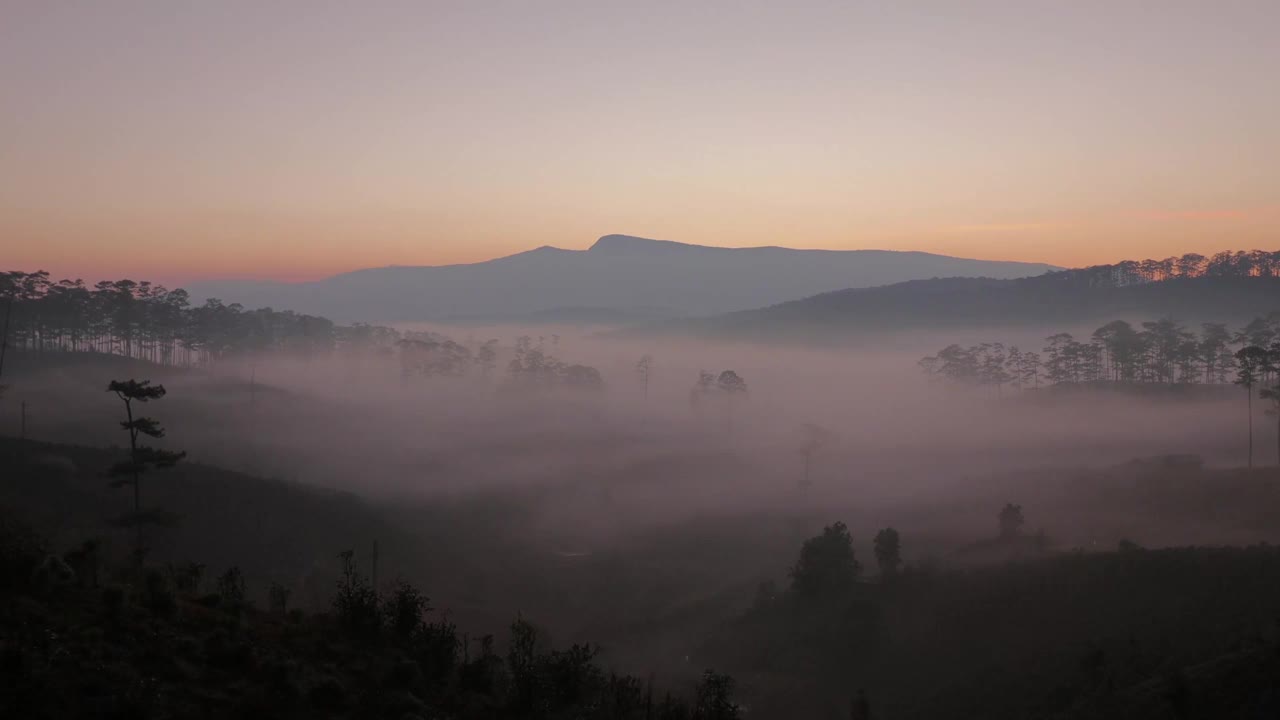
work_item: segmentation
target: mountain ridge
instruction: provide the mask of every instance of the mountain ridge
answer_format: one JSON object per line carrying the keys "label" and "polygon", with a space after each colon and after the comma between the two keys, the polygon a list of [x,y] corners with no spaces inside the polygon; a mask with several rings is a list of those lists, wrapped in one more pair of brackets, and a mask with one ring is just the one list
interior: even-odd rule
{"label": "mountain ridge", "polygon": [[609,312],[658,309],[673,317],[701,316],[765,306],[833,290],[942,276],[1023,277],[1057,269],[1048,264],[976,260],[912,251],[799,249],[776,246],[746,247],[714,247],[610,233],[583,251],[546,246],[474,263],[428,266],[390,266],[359,269],[311,282],[205,281],[187,287],[196,302],[216,296],[245,305],[309,313],[346,321],[447,321],[468,316],[517,318],[564,308],[590,309]]}

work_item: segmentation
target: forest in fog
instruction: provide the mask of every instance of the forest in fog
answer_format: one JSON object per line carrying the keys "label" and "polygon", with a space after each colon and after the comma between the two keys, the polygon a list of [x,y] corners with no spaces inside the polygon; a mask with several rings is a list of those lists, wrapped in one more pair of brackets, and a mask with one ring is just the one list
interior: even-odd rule
{"label": "forest in fog", "polygon": [[0,411],[0,720],[1280,720],[1280,210],[1276,181],[1280,2],[771,1],[529,2],[223,2],[0,0],[0,13]]}
{"label": "forest in fog", "polygon": [[[142,281],[52,282],[45,273],[6,273],[0,407],[3,592],[25,599],[4,614],[8,705],[57,716],[180,717],[203,705],[257,716],[650,718],[817,717],[1194,717],[1206,707],[1262,708],[1256,688],[1272,672],[1280,511],[1271,493],[1280,467],[1280,306],[1189,327],[1174,317],[1120,317],[1089,326],[1019,325],[880,333],[848,347],[704,341],[590,326],[340,325],[323,318],[214,300],[192,307],[185,293]],[[1132,283],[1177,282],[1182,273],[1269,277],[1264,253],[1064,271]],[[985,690],[990,673],[1004,678],[997,697]],[[95,673],[83,672],[97,656],[116,658]]]}

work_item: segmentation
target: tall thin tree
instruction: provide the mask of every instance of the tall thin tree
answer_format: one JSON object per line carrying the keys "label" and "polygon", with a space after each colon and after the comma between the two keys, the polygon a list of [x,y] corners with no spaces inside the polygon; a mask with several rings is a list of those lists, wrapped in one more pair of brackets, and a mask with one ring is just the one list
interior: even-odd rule
{"label": "tall thin tree", "polygon": [[879,531],[874,539],[874,550],[882,581],[886,581],[895,577],[902,563],[900,534],[894,528],[890,527]]}
{"label": "tall thin tree", "polygon": [[1261,399],[1269,401],[1269,406],[1265,411],[1267,415],[1276,418],[1277,438],[1277,463],[1280,464],[1280,382],[1273,387],[1260,389],[1259,395]]}
{"label": "tall thin tree", "polygon": [[[10,323],[14,301],[11,294],[7,299],[3,329],[0,333],[0,380],[3,380],[3,371],[5,356],[7,351]],[[4,393],[5,386],[0,382],[0,397]]]}
{"label": "tall thin tree", "polygon": [[155,419],[134,415],[134,402],[143,403],[163,398],[167,392],[162,385],[152,386],[148,380],[138,381],[133,379],[126,381],[111,381],[107,390],[116,394],[124,404],[126,412],[126,420],[121,422],[121,427],[129,434],[130,452],[129,459],[115,464],[108,473],[115,478],[110,485],[115,488],[131,486],[133,490],[133,512],[125,517],[124,524],[135,529],[135,552],[138,564],[142,563],[145,553],[143,530],[144,524],[156,524],[164,520],[160,514],[143,512],[141,489],[141,477],[150,468],[165,468],[172,467],[186,456],[186,452],[176,452],[158,449],[142,444],[142,437],[159,439],[164,437],[164,430]]}
{"label": "tall thin tree", "polygon": [[831,440],[834,436],[832,432],[823,427],[813,423],[806,423],[801,426],[801,433],[803,437],[803,444],[801,448],[801,452],[803,459],[803,472],[799,487],[806,490],[810,485],[810,474],[813,455]]}
{"label": "tall thin tree", "polygon": [[646,354],[640,358],[635,367],[636,372],[642,386],[643,396],[647,401],[652,368],[652,357]]}
{"label": "tall thin tree", "polygon": [[1268,360],[1268,352],[1263,348],[1255,345],[1251,345],[1240,349],[1236,354],[1237,372],[1235,383],[1246,388],[1248,420],[1248,467],[1253,468],[1253,418],[1252,407],[1253,387],[1258,381],[1263,368]]}

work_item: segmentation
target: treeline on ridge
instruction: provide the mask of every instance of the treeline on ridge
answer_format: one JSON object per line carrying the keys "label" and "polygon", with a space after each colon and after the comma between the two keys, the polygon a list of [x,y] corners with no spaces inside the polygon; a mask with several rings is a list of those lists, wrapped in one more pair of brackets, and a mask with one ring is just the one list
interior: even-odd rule
{"label": "treeline on ridge", "polygon": [[[397,356],[403,376],[459,377],[474,374],[488,379],[498,366],[497,339],[488,339],[469,346],[434,331],[407,331],[363,323],[339,325],[326,318],[269,308],[251,309],[213,299],[193,307],[186,291],[133,280],[104,281],[88,287],[80,280],[52,281],[44,271],[33,273],[11,272],[0,274],[0,296],[6,303],[0,310],[0,330],[5,348],[33,353],[64,352],[104,353],[178,367],[206,367],[228,358],[258,353],[281,352],[309,355],[338,352]],[[596,368],[558,358],[559,335],[534,338],[525,335],[516,339],[506,371],[513,387],[561,386],[590,389],[602,388],[603,378]]]}
{"label": "treeline on ridge", "polygon": [[919,361],[919,365],[926,374],[962,383],[1024,389],[1057,384],[1109,382],[1113,383],[1222,384],[1235,381],[1240,352],[1247,348],[1261,349],[1266,360],[1261,366],[1261,382],[1267,383],[1280,359],[1280,310],[1254,319],[1234,333],[1223,323],[1204,323],[1198,335],[1170,319],[1142,322],[1139,329],[1123,320],[1112,321],[1096,329],[1085,342],[1066,332],[1050,335],[1040,353],[997,342],[987,342],[966,347],[955,343]]}

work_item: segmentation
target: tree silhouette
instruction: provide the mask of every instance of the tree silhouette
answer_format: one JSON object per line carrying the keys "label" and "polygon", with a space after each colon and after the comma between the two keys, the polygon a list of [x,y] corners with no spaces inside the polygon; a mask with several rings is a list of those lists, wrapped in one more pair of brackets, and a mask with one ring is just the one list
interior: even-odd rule
{"label": "tree silhouette", "polygon": [[1038,388],[1040,383],[1040,374],[1041,362],[1039,353],[1031,351],[1024,351],[1021,356],[1018,371],[1020,378],[1020,383],[1025,387]]}
{"label": "tree silhouette", "polygon": [[268,309],[247,310],[238,304],[226,304],[215,297],[194,308],[186,291],[133,280],[103,281],[87,287],[82,280],[51,281],[47,272],[24,273],[0,271],[0,298],[7,298],[11,319],[8,345],[11,350],[40,353],[51,352],[92,352],[122,355],[167,365],[213,365],[229,355],[276,351],[311,352],[338,349],[390,348],[400,335],[392,329],[359,324],[343,328],[324,318]]}
{"label": "tree silhouette", "polygon": [[403,375],[418,374],[428,377],[460,377],[468,373],[473,366],[477,364],[470,349],[441,334],[432,332],[408,332],[395,344],[399,351]]}
{"label": "tree silhouette", "polygon": [[983,343],[979,348],[979,376],[982,384],[995,387],[997,396],[1001,395],[1003,386],[1013,380],[1014,376],[1006,369],[1007,355],[1004,345],[1000,343]]}
{"label": "tree silhouette", "polygon": [[885,579],[893,578],[897,573],[902,562],[901,555],[901,545],[899,533],[891,527],[879,531],[874,540],[874,550],[881,577]]}
{"label": "tree silhouette", "polygon": [[745,396],[748,392],[748,388],[744,380],[734,370],[726,370],[721,372],[716,381],[716,386],[718,390],[728,396]]}
{"label": "tree silhouette", "polygon": [[530,389],[564,387],[579,390],[600,391],[604,386],[603,377],[596,368],[580,364],[568,364],[544,352],[541,337],[536,347],[528,336],[523,336],[517,339],[515,356],[507,366],[512,386],[528,390]]}
{"label": "tree silhouette", "polygon": [[[10,325],[14,301],[11,294],[6,299],[5,311],[3,327],[0,331],[0,381],[3,379],[3,371],[5,358],[7,351]],[[6,386],[0,383],[0,397],[2,397]]]}
{"label": "tree silhouette", "polygon": [[732,432],[733,424],[733,412],[734,406],[738,401],[747,397],[749,393],[745,380],[732,370],[723,370],[716,380],[716,390],[723,400],[725,407],[727,431]]}
{"label": "tree silhouette", "polygon": [[1173,383],[1177,378],[1177,370],[1179,362],[1190,342],[1194,340],[1193,336],[1173,321],[1167,318],[1161,320],[1142,323],[1148,347],[1149,366],[1154,374],[1154,380],[1158,382]]}
{"label": "tree silhouette", "polygon": [[604,381],[599,371],[594,367],[578,364],[565,365],[560,368],[559,375],[561,380],[565,386],[576,389],[594,391],[602,390],[604,386]]}
{"label": "tree silhouette", "polygon": [[803,471],[801,480],[799,484],[802,489],[809,487],[812,456],[834,437],[833,433],[819,425],[811,423],[804,423],[801,428],[803,439],[801,451],[803,459]]}
{"label": "tree silhouette", "polygon": [[1101,345],[1105,354],[1107,375],[1111,380],[1127,382],[1135,381],[1138,377],[1142,362],[1146,352],[1146,342],[1144,336],[1138,332],[1127,322],[1120,320],[1106,324],[1093,332],[1093,340]]}
{"label": "tree silhouette", "polygon": [[1280,382],[1280,340],[1276,340],[1268,347],[1266,358],[1261,365],[1262,379],[1264,384],[1269,385],[1276,382]]}
{"label": "tree silhouette", "polygon": [[1006,540],[1018,537],[1025,522],[1021,506],[1010,503],[1007,503],[998,515],[999,525],[999,537]]}
{"label": "tree silhouette", "polygon": [[731,695],[735,681],[728,675],[706,670],[696,687],[695,702],[692,716],[694,720],[735,720],[740,717],[739,706],[732,702]]}
{"label": "tree silhouette", "polygon": [[333,607],[335,615],[340,624],[354,636],[369,638],[377,633],[381,624],[381,617],[378,594],[367,578],[358,571],[354,551],[348,550],[338,554],[342,567],[341,576],[337,584],[338,591],[333,600]]}
{"label": "tree silhouette", "polygon": [[844,592],[856,582],[861,570],[854,553],[851,536],[846,525],[841,521],[826,527],[821,535],[808,539],[803,543],[797,564],[790,571],[793,592],[802,597],[812,598]]}
{"label": "tree silhouette", "polygon": [[1234,337],[1235,343],[1250,346],[1267,347],[1276,337],[1276,329],[1267,317],[1257,317],[1245,325]]}
{"label": "tree silhouette", "polygon": [[510,637],[507,658],[507,667],[512,683],[513,705],[515,709],[524,712],[530,712],[534,710],[535,699],[539,689],[537,685],[537,654],[538,634],[536,628],[521,616],[510,627]]}
{"label": "tree silhouette", "polygon": [[939,351],[936,358],[928,358],[921,363],[933,368],[935,372],[953,381],[972,383],[978,382],[980,378],[980,369],[978,361],[978,347],[965,349],[955,343]]}
{"label": "tree silhouette", "polygon": [[164,430],[155,419],[134,415],[134,402],[143,403],[163,398],[167,392],[162,385],[152,386],[148,380],[138,381],[133,379],[126,381],[111,381],[106,391],[116,393],[125,406],[126,420],[119,424],[129,434],[130,450],[130,459],[114,464],[108,473],[114,478],[111,484],[112,488],[133,487],[133,512],[124,518],[124,525],[135,528],[135,552],[140,565],[145,554],[143,525],[165,523],[166,517],[159,512],[143,512],[141,492],[141,477],[150,469],[172,467],[186,456],[186,452],[174,452],[143,445],[141,441],[143,437],[159,439],[164,437]]}
{"label": "tree silhouette", "polygon": [[639,359],[635,366],[635,370],[641,384],[643,393],[643,397],[647,400],[652,369],[652,357],[646,354]]}
{"label": "tree silhouette", "polygon": [[[1137,383],[1176,385],[1228,383],[1231,368],[1238,366],[1238,351],[1233,351],[1232,343],[1254,343],[1248,347],[1265,348],[1270,341],[1270,349],[1248,351],[1254,355],[1254,382],[1268,386],[1280,376],[1280,342],[1272,339],[1280,336],[1280,310],[1254,319],[1235,334],[1221,323],[1204,323],[1198,336],[1170,319],[1144,322],[1140,331],[1125,321],[1113,321],[1094,330],[1088,343],[1078,342],[1070,333],[1059,333],[1046,337],[1044,375],[1050,385],[1085,383]],[[1001,385],[1011,382],[1019,389],[1039,386],[1040,355],[1011,346],[1007,351],[1000,342],[986,342],[966,347],[953,344],[917,362],[924,373],[962,384],[993,386],[998,395]]]}
{"label": "tree silhouette", "polygon": [[1203,323],[1202,328],[1201,339],[1199,343],[1200,358],[1204,366],[1206,383],[1221,382],[1226,382],[1226,373],[1231,363],[1231,359],[1228,347],[1231,341],[1231,334],[1225,325],[1220,323]]}
{"label": "tree silhouette", "polygon": [[423,615],[431,609],[428,598],[415,587],[400,577],[393,582],[389,593],[383,602],[382,611],[386,627],[395,638],[406,642],[414,639],[424,626]]}
{"label": "tree silhouette", "polygon": [[219,576],[216,583],[218,595],[222,604],[227,607],[238,608],[244,605],[246,598],[246,587],[244,577],[239,567],[234,566],[227,569],[223,574]]}
{"label": "tree silhouette", "polygon": [[1269,401],[1269,406],[1265,411],[1266,415],[1277,418],[1277,461],[1280,465],[1280,382],[1273,387],[1264,388],[1259,391],[1259,395],[1261,399]]}
{"label": "tree silhouette", "polygon": [[715,374],[700,369],[698,378],[690,391],[689,398],[690,406],[696,410],[713,394],[715,387]]}
{"label": "tree silhouette", "polygon": [[1024,362],[1023,353],[1018,346],[1014,345],[1009,348],[1005,362],[1005,371],[1010,382],[1014,385],[1015,391],[1021,392],[1024,387],[1021,369]]}
{"label": "tree silhouette", "polygon": [[1056,383],[1078,382],[1079,378],[1078,364],[1079,344],[1070,333],[1058,333],[1046,339],[1047,344],[1045,350],[1045,368],[1049,381]]}
{"label": "tree silhouette", "polygon": [[475,361],[480,370],[482,378],[489,378],[496,365],[496,351],[497,339],[492,339],[482,343],[475,355]]}
{"label": "tree silhouette", "polygon": [[1237,372],[1235,383],[1245,388],[1247,397],[1248,431],[1248,458],[1247,467],[1253,468],[1253,417],[1252,408],[1253,386],[1259,382],[1261,374],[1268,361],[1268,352],[1263,348],[1255,345],[1251,345],[1240,349],[1236,354]]}
{"label": "tree silhouette", "polygon": [[718,375],[700,369],[698,378],[690,392],[689,399],[691,407],[697,410],[708,400],[723,404],[727,429],[732,432],[732,409],[736,402],[747,397],[749,393],[745,382],[734,370],[725,370]]}

